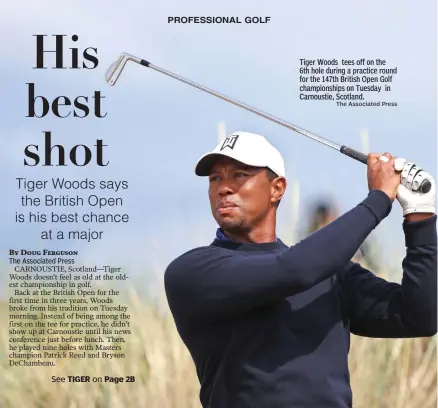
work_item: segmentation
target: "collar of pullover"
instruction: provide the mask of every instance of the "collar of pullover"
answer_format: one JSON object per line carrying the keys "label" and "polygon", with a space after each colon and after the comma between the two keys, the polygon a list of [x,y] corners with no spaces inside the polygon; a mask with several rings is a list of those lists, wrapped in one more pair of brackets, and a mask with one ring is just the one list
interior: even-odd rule
{"label": "collar of pullover", "polygon": [[241,243],[233,240],[225,235],[219,227],[216,232],[216,237],[211,245],[214,246],[230,249],[239,250],[264,250],[284,248],[286,246],[277,236],[276,241],[272,242],[262,243]]}

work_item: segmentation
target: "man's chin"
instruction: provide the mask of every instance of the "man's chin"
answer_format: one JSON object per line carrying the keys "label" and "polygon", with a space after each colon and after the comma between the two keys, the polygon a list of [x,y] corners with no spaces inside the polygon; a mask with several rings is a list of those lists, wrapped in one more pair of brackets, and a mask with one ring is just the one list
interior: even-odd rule
{"label": "man's chin", "polygon": [[238,228],[243,225],[244,221],[243,217],[241,213],[240,208],[236,207],[230,207],[222,209],[217,209],[214,213],[214,217],[219,226],[224,230],[230,230]]}
{"label": "man's chin", "polygon": [[241,229],[243,224],[243,220],[239,218],[233,217],[220,217],[217,221],[222,230],[233,231],[237,231]]}

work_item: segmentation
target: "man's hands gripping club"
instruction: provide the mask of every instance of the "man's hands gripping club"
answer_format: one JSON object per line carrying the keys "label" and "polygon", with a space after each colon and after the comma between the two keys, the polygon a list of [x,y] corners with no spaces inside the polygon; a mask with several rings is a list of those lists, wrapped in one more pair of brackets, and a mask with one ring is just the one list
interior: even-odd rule
{"label": "man's hands gripping club", "polygon": [[[406,163],[405,159],[396,159],[403,162],[403,166],[401,174],[401,183],[398,189],[397,198],[403,209],[403,215],[422,213],[435,213],[435,206],[436,186],[435,181],[430,174],[426,172],[411,162]],[[427,193],[423,193],[418,190],[422,182],[426,178],[431,181],[431,190]]]}
{"label": "man's hands gripping club", "polygon": [[[429,174],[413,163],[409,162],[402,158],[395,158],[389,153],[382,154],[368,154],[368,184],[369,190],[378,189],[386,193],[393,202],[396,197],[402,207],[404,216],[411,214],[431,214],[435,213],[435,200],[436,190],[435,181]],[[432,187],[428,193],[423,193],[418,190],[422,182],[426,178],[431,181]]]}

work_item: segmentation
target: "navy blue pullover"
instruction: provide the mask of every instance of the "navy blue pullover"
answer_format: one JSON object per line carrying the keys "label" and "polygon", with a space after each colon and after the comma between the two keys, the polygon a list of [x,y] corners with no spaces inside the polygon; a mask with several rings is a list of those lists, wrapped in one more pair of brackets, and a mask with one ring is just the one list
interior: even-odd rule
{"label": "navy blue pullover", "polygon": [[398,338],[432,336],[437,332],[437,300],[436,215],[425,220],[403,223],[407,252],[402,264],[403,276],[401,285],[383,280],[350,260],[370,232],[389,214],[392,204],[385,192],[374,190],[360,204],[333,222],[290,248],[281,242],[265,243],[239,243],[215,240],[208,246],[193,249],[174,260],[166,270],[164,279],[167,298],[178,332],[191,354],[201,386],[200,397],[203,408],[344,408],[353,406],[348,365],[350,333],[367,337]]}

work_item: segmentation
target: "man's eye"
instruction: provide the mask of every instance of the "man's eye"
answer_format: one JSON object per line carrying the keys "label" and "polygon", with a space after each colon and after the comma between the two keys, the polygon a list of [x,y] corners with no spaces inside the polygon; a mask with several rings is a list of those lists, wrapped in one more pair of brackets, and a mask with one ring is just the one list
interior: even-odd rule
{"label": "man's eye", "polygon": [[236,172],[236,176],[241,177],[245,177],[250,176],[246,173],[242,172]]}
{"label": "man's eye", "polygon": [[217,181],[219,177],[217,176],[211,176],[209,179],[210,182]]}

